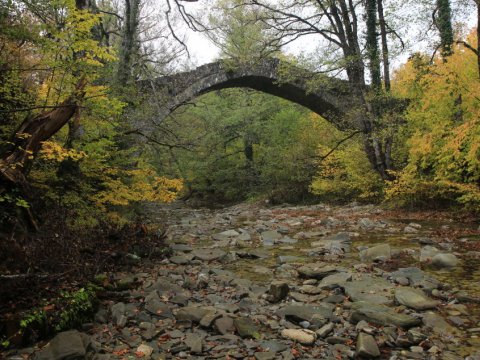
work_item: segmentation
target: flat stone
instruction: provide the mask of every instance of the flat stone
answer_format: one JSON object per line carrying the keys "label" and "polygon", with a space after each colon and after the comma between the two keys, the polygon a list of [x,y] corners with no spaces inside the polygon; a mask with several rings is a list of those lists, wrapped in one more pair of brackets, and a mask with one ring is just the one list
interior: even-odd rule
{"label": "flat stone", "polygon": [[267,351],[265,352],[255,352],[254,355],[255,359],[258,360],[272,360],[276,358],[276,356],[275,352]]}
{"label": "flat stone", "polygon": [[322,302],[321,306],[299,305],[289,305],[280,309],[276,313],[280,316],[285,317],[286,320],[296,323],[299,323],[303,321],[307,321],[312,324],[318,327],[324,325],[332,316],[334,306],[330,304],[323,304]]}
{"label": "flat stone", "polygon": [[326,264],[318,263],[308,264],[301,267],[297,269],[299,275],[306,278],[321,279],[338,271],[337,267]]}
{"label": "flat stone", "polygon": [[117,290],[126,290],[134,288],[136,283],[136,279],[134,276],[130,275],[129,276],[125,276],[119,279],[116,283]]}
{"label": "flat stone", "polygon": [[192,353],[196,353],[197,354],[202,353],[203,347],[203,340],[201,336],[197,334],[193,333],[187,333],[184,341],[186,346],[189,348]]}
{"label": "flat stone", "polygon": [[36,360],[80,360],[85,358],[86,354],[86,350],[90,342],[90,338],[85,334],[81,333],[76,330],[69,330],[71,331],[62,332],[56,335],[37,355]]}
{"label": "flat stone", "polygon": [[227,230],[220,233],[219,235],[221,235],[227,237],[235,237],[240,235],[240,233],[235,230],[231,229],[232,230]]}
{"label": "flat stone", "polygon": [[283,264],[297,262],[301,261],[303,258],[296,256],[286,255],[282,255],[284,256],[278,256],[278,262],[279,264]]}
{"label": "flat stone", "polygon": [[227,316],[224,316],[219,318],[214,321],[214,326],[219,333],[223,335],[231,333],[233,333],[235,329],[234,323],[232,318]]}
{"label": "flat stone", "polygon": [[189,263],[192,259],[192,256],[178,255],[177,255],[169,258],[169,261],[177,265],[185,265]]}
{"label": "flat stone", "polygon": [[200,307],[196,307],[191,306],[187,307],[184,307],[178,310],[175,316],[176,319],[182,321],[189,320],[187,321],[191,321],[194,323],[199,323],[203,317],[212,311],[211,309]]}
{"label": "flat stone", "polygon": [[380,357],[380,351],[376,342],[373,336],[361,332],[358,334],[356,348],[356,356],[367,359],[376,358]]}
{"label": "flat stone", "polygon": [[300,292],[311,295],[317,295],[321,293],[322,291],[323,290],[319,287],[314,285],[302,285],[299,289]]}
{"label": "flat stone", "polygon": [[346,295],[354,302],[365,301],[376,304],[384,304],[391,303],[392,291],[394,285],[385,279],[378,277],[364,277],[364,278],[350,282],[346,282],[342,284]]}
{"label": "flat stone", "polygon": [[279,232],[272,230],[268,231],[265,231],[261,233],[261,238],[264,246],[273,246],[276,242],[282,238],[282,234],[279,233]]}
{"label": "flat stone", "polygon": [[190,298],[184,295],[180,294],[181,295],[176,295],[169,300],[171,303],[176,304],[182,306],[186,306],[188,303]]}
{"label": "flat stone", "polygon": [[169,246],[173,251],[184,252],[190,252],[193,250],[192,246],[185,244],[172,244]]}
{"label": "flat stone", "polygon": [[325,253],[340,255],[346,253],[350,251],[350,243],[339,240],[325,239],[320,240],[311,243],[312,251],[315,253],[327,254]]}
{"label": "flat stone", "polygon": [[239,317],[241,318],[235,318],[233,321],[235,327],[240,337],[245,338],[249,338],[260,339],[261,335],[260,335],[258,326],[254,323],[251,319],[243,317]]}
{"label": "flat stone", "polygon": [[159,331],[157,331],[155,324],[148,322],[141,322],[139,325],[140,329],[142,329],[143,330],[141,334],[143,339],[147,340],[150,340],[157,336],[159,333]]}
{"label": "flat stone", "polygon": [[430,328],[435,333],[443,336],[448,335],[458,335],[461,333],[460,330],[452,326],[445,321],[444,318],[437,314],[433,313],[428,313],[423,316],[422,320],[424,325]]}
{"label": "flat stone", "polygon": [[333,289],[338,287],[342,287],[344,283],[351,280],[352,278],[352,274],[348,272],[342,272],[330,275],[329,275],[322,279],[319,284],[318,286],[323,289]]}
{"label": "flat stone", "polygon": [[439,305],[439,301],[434,300],[428,297],[422,290],[406,287],[400,287],[395,290],[395,300],[400,304],[419,311],[423,310],[432,309]]}
{"label": "flat stone", "polygon": [[151,291],[145,298],[145,310],[150,313],[158,317],[163,318],[173,318],[173,315],[169,306],[161,301],[159,296],[156,291]]}
{"label": "flat stone", "polygon": [[408,279],[410,286],[420,287],[431,290],[438,288],[441,283],[436,279],[426,274],[420,269],[416,267],[410,267],[406,268],[401,268],[396,271],[391,273],[390,276],[394,279],[400,277],[404,277]]}
{"label": "flat stone", "polygon": [[296,239],[294,239],[287,236],[285,236],[283,237],[277,241],[278,243],[287,244],[295,244],[299,241]]}
{"label": "flat stone", "polygon": [[374,246],[365,250],[362,250],[359,255],[361,262],[383,261],[387,260],[391,258],[391,249],[390,245],[386,244],[379,244],[381,245]]}
{"label": "flat stone", "polygon": [[435,255],[432,259],[431,263],[434,267],[439,268],[451,268],[457,266],[459,262],[459,260],[454,254],[446,253],[440,253]]}
{"label": "flat stone", "polygon": [[315,342],[316,338],[316,336],[315,332],[305,329],[285,329],[281,331],[281,336],[288,339],[292,340],[305,345],[311,345]]}
{"label": "flat stone", "polygon": [[167,295],[184,294],[186,293],[185,289],[184,289],[178,285],[171,282],[166,278],[160,278],[154,283],[146,288],[146,292],[151,292],[155,290],[156,291],[161,295]]}
{"label": "flat stone", "polygon": [[215,311],[211,311],[209,312],[203,316],[199,323],[202,327],[208,328],[212,325],[215,320],[222,316],[221,313],[219,313]]}
{"label": "flat stone", "polygon": [[352,310],[350,320],[352,323],[356,323],[362,320],[379,325],[394,325],[406,329],[419,325],[421,320],[408,315],[398,313],[391,309],[385,306],[372,303],[362,302],[357,302],[352,304]]}
{"label": "flat stone", "polygon": [[221,259],[227,255],[226,252],[220,249],[214,249],[205,248],[201,249],[196,249],[192,251],[192,253],[196,259],[198,259],[202,261],[207,261],[207,262]]}
{"label": "flat stone", "polygon": [[267,351],[273,352],[275,353],[284,351],[288,349],[287,345],[274,340],[265,340],[267,341],[263,341],[259,344],[261,348]]}

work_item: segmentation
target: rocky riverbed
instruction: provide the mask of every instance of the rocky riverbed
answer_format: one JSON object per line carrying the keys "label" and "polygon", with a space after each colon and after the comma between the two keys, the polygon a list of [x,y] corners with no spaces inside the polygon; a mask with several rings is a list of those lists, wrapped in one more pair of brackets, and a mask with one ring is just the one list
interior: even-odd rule
{"label": "rocky riverbed", "polygon": [[134,272],[105,275],[121,286],[112,298],[101,305],[93,323],[85,324],[82,329],[61,333],[44,348],[29,348],[9,355],[9,360],[22,360],[28,353],[41,360],[88,359],[280,359],[480,359],[480,253],[476,251],[480,240],[478,224],[465,225],[449,220],[408,220],[396,218],[373,206],[330,207],[321,205],[301,207],[262,207],[244,204],[220,210],[193,210],[176,204],[159,208],[153,206],[150,212],[153,220],[169,222],[168,243],[173,253],[167,260],[145,266],[140,261]]}

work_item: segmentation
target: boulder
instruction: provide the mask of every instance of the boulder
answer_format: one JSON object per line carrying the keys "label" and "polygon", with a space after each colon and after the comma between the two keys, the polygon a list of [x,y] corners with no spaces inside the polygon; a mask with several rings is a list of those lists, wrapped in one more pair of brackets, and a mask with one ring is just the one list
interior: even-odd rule
{"label": "boulder", "polygon": [[394,285],[380,277],[366,277],[354,281],[346,282],[341,285],[344,289],[346,295],[354,302],[365,301],[376,304],[386,304],[391,303],[390,295]]}
{"label": "boulder", "polygon": [[319,287],[323,289],[333,289],[339,287],[340,287],[346,282],[351,280],[352,278],[352,274],[348,272],[342,272],[330,275],[329,275],[322,279],[319,284]]}
{"label": "boulder", "polygon": [[440,253],[435,255],[432,259],[431,264],[437,268],[451,268],[457,266],[459,262],[459,260],[454,254],[446,253]]}
{"label": "boulder", "polygon": [[90,343],[90,338],[85,334],[81,333],[76,330],[72,330],[70,331],[62,332],[56,335],[36,356],[36,360],[84,360],[85,358],[87,349]]}
{"label": "boulder", "polygon": [[330,304],[325,304],[321,303],[320,306],[300,305],[289,305],[285,307],[278,310],[277,315],[285,317],[286,320],[296,323],[299,323],[303,321],[306,321],[318,327],[324,325],[332,316],[334,305]]}
{"label": "boulder", "polygon": [[387,260],[391,258],[391,249],[390,245],[386,244],[381,244],[372,247],[365,250],[362,250],[359,255],[362,262],[383,261]]}
{"label": "boulder", "polygon": [[214,326],[217,331],[221,334],[224,335],[229,333],[233,333],[235,329],[234,323],[232,318],[228,316],[224,316],[219,318],[214,321]]}
{"label": "boulder", "polygon": [[264,246],[271,246],[275,244],[275,242],[276,242],[282,238],[282,234],[281,234],[278,232],[273,230],[271,231],[265,231],[261,233],[261,238]]}
{"label": "boulder", "polygon": [[444,336],[455,335],[460,335],[460,330],[452,326],[446,322],[444,318],[437,314],[433,313],[428,313],[423,316],[422,321],[425,326],[430,328],[436,334]]}
{"label": "boulder", "polygon": [[439,303],[439,302],[428,297],[423,291],[419,289],[415,289],[407,287],[400,287],[395,290],[395,300],[400,304],[419,311],[424,310],[435,308]]}
{"label": "boulder", "polygon": [[392,309],[382,305],[363,302],[352,303],[352,311],[350,321],[355,324],[362,320],[379,325],[392,325],[407,329],[418,325],[421,323],[420,319],[404,314],[397,313]]}
{"label": "boulder", "polygon": [[440,253],[440,250],[433,246],[428,245],[423,247],[422,247],[420,251],[420,262],[426,262],[431,261],[434,256],[439,253]]}
{"label": "boulder", "polygon": [[199,307],[187,306],[189,307],[184,307],[178,310],[175,316],[176,319],[182,321],[188,320],[194,323],[200,323],[203,317],[212,312],[215,310],[207,308]]}
{"label": "boulder", "polygon": [[194,353],[198,354],[202,352],[203,348],[203,340],[201,336],[197,334],[193,333],[187,333],[184,341],[186,346],[189,348],[192,353]]}
{"label": "boulder", "polygon": [[279,281],[276,281],[271,283],[267,300],[273,303],[279,302],[280,301],[287,297],[287,296],[289,292],[289,287],[287,283]]}
{"label": "boulder", "polygon": [[299,275],[306,278],[321,279],[331,274],[338,272],[338,269],[334,266],[329,265],[321,263],[315,263],[311,264],[307,264],[297,269]]}
{"label": "boulder", "polygon": [[249,338],[260,339],[261,335],[260,337],[259,329],[255,323],[250,319],[248,318],[243,317],[239,318],[235,318],[233,322],[236,329],[241,338]]}
{"label": "boulder", "polygon": [[207,261],[207,262],[221,259],[227,255],[223,250],[218,249],[200,248],[201,249],[196,249],[192,251],[193,257],[202,261]]}
{"label": "boulder", "polygon": [[150,313],[161,318],[173,318],[173,316],[170,308],[168,305],[161,301],[157,291],[151,291],[145,298],[145,310]]}

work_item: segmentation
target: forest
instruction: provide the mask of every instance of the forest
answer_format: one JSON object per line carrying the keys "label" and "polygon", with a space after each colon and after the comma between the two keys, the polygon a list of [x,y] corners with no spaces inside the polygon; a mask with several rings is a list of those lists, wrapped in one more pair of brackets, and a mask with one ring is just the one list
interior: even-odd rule
{"label": "forest", "polygon": [[[472,0],[0,0],[0,358],[56,360],[81,359],[293,359],[297,358],[480,359],[480,219],[480,1]],[[383,293],[378,302],[358,294],[371,288],[370,294]],[[388,312],[395,303],[397,317]],[[368,311],[360,305],[370,300]]]}

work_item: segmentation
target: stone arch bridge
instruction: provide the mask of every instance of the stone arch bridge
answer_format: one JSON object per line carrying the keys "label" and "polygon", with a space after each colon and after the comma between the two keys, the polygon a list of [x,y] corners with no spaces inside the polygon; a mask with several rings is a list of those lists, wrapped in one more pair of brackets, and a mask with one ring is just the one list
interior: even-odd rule
{"label": "stone arch bridge", "polygon": [[[226,88],[249,88],[286,99],[303,106],[322,116],[341,130],[360,129],[360,123],[351,116],[346,115],[355,107],[356,102],[347,82],[325,76],[320,77],[314,73],[282,63],[277,59],[267,59],[252,65],[248,65],[231,68],[221,61],[202,65],[194,70],[152,79],[142,80],[141,85],[145,92],[152,92],[165,102],[160,104],[156,118],[156,122],[161,121],[176,109],[200,96],[209,92]],[[289,72],[293,70],[295,80],[287,79],[283,80],[281,76],[282,66],[290,66]],[[308,83],[315,79],[315,89],[310,91]]]}

